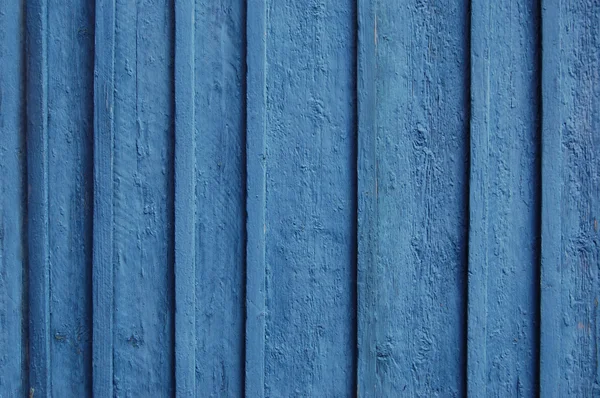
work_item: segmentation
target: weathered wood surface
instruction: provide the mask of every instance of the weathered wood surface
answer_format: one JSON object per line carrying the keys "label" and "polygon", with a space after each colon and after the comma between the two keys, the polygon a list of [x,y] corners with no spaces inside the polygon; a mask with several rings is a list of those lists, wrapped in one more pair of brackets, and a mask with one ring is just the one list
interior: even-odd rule
{"label": "weathered wood surface", "polygon": [[598,355],[600,354],[598,342],[600,327],[598,316],[599,284],[598,227],[600,191],[599,177],[600,167],[600,23],[600,3],[592,1],[567,2],[544,0],[542,15],[543,29],[542,92],[543,114],[542,147],[542,242],[541,287],[541,397],[590,396],[600,395]]}
{"label": "weathered wood surface", "polygon": [[354,391],[355,301],[355,284],[353,276],[355,267],[355,108],[354,104],[355,14],[351,2],[327,1],[316,2],[272,1],[251,1],[248,24],[258,24],[248,29],[249,40],[256,40],[248,53],[248,213],[255,212],[248,227],[248,274],[253,278],[264,278],[264,282],[253,281],[248,287],[249,298],[258,301],[259,311],[249,307],[247,337],[250,344],[247,354],[262,357],[248,359],[248,363],[258,360],[265,371],[254,381],[256,369],[247,368],[246,377],[252,396],[327,396],[346,395]]}
{"label": "weathered wood surface", "polygon": [[[92,352],[92,302],[90,293],[92,284],[93,158],[93,87],[94,11],[93,4],[85,0],[49,0],[48,5],[48,182],[49,252],[50,276],[50,310],[51,372],[52,396],[87,396],[91,391],[92,385],[90,356]],[[65,43],[63,37],[74,38]]]}
{"label": "weathered wood surface", "polygon": [[247,50],[246,54],[247,64],[246,87],[246,176],[247,190],[246,211],[247,215],[246,226],[246,250],[245,345],[244,388],[246,396],[264,397],[265,384],[265,358],[264,353],[266,338],[265,332],[266,322],[266,256],[265,246],[266,224],[266,111],[267,92],[265,85],[266,67],[267,10],[265,0],[248,0],[247,14]]}
{"label": "weathered wood surface", "polygon": [[121,396],[169,396],[174,386],[173,374],[174,320],[172,308],[174,299],[173,254],[174,235],[173,204],[174,103],[173,99],[174,49],[173,2],[169,0],[147,1],[133,1],[117,0],[115,7],[114,92],[113,191],[113,225],[107,227],[113,228],[114,311],[113,316],[113,374],[114,394]]}
{"label": "weathered wood surface", "polygon": [[26,54],[28,54],[26,66],[26,105],[27,187],[27,198],[28,298],[28,352],[37,354],[28,358],[30,393],[36,391],[40,394],[51,394],[51,346],[50,305],[49,218],[49,161],[48,122],[49,118],[48,107],[48,7],[47,0],[33,0],[26,6]]}
{"label": "weathered wood surface", "polygon": [[471,1],[471,86],[469,238],[468,353],[468,396],[535,396],[538,388],[539,318],[540,133],[540,10],[536,1],[491,2]]}
{"label": "weathered wood surface", "polygon": [[195,249],[195,283],[194,290],[196,297],[196,396],[240,396],[244,390],[245,261],[246,228],[245,115],[245,2],[240,0],[224,0],[219,2],[205,0],[196,1],[194,19],[194,105],[195,165]]}
{"label": "weathered wood surface", "polygon": [[0,91],[0,396],[25,396],[28,389],[27,347],[28,343],[27,310],[27,271],[26,210],[27,190],[26,171],[25,80],[23,73],[25,65],[24,48],[25,38],[19,33],[23,31],[25,22],[25,9],[22,3],[9,0],[0,0]]}
{"label": "weathered wood surface", "polygon": [[92,363],[93,396],[114,396],[113,381],[114,363],[113,359],[114,281],[114,259],[113,228],[114,212],[113,208],[114,190],[113,176],[114,148],[115,62],[115,1],[101,1],[96,3],[95,14],[94,95],[94,146],[93,157],[94,161],[93,196],[93,244],[92,297],[93,312],[92,328],[93,332]]}
{"label": "weathered wood surface", "polygon": [[544,396],[598,396],[598,160],[600,104],[600,5],[592,1],[343,0],[101,0],[0,1],[0,396],[336,396]]}
{"label": "weathered wood surface", "polygon": [[177,397],[191,396],[195,393],[196,383],[196,333],[195,254],[195,222],[196,218],[195,199],[195,173],[196,165],[195,150],[196,146],[195,127],[195,38],[195,0],[179,1],[175,6],[174,91],[175,101],[174,193],[174,234],[175,254],[174,261],[175,303],[175,391]]}
{"label": "weathered wood surface", "polygon": [[469,83],[468,2],[463,0],[423,2],[401,1],[363,1],[359,2],[359,150],[358,179],[359,183],[358,324],[358,387],[360,396],[463,396],[465,391],[466,339],[466,301],[468,193]]}

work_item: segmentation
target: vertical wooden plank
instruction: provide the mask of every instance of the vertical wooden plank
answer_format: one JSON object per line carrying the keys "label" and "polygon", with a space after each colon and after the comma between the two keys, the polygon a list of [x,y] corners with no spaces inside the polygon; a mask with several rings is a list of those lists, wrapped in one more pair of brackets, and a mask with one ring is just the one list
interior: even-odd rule
{"label": "vertical wooden plank", "polygon": [[114,386],[116,395],[167,396],[174,392],[174,318],[172,313],[174,297],[173,264],[174,247],[173,204],[174,104],[173,64],[174,48],[174,2],[170,0],[117,0],[115,18],[115,68],[114,201]]}
{"label": "vertical wooden plank", "polygon": [[194,79],[185,82],[195,90],[194,112],[196,116],[195,129],[195,156],[197,167],[195,171],[196,218],[195,252],[196,332],[196,396],[242,396],[244,389],[244,335],[245,207],[245,89],[245,2],[241,0],[200,0],[196,2],[194,40],[195,46]]}
{"label": "vertical wooden plank", "polygon": [[597,2],[544,0],[542,14],[543,31],[542,86],[543,117],[542,132],[542,278],[540,393],[543,397],[596,396],[600,394],[598,358],[598,276],[598,228],[600,187],[598,177],[600,170],[600,136],[598,132],[600,125],[600,6]]}
{"label": "vertical wooden plank", "polygon": [[0,396],[26,396],[28,388],[26,358],[27,345],[26,280],[27,251],[25,238],[26,200],[26,152],[25,127],[24,42],[25,2],[9,0],[0,0],[0,99]]}
{"label": "vertical wooden plank", "polygon": [[[541,263],[541,314],[540,337],[540,395],[552,397],[559,397],[569,390],[563,373],[566,369],[566,365],[576,358],[566,352],[570,347],[565,347],[563,343],[562,322],[567,321],[569,314],[563,314],[563,290],[568,291],[569,273],[577,273],[572,264],[563,289],[562,271],[564,255],[563,242],[562,232],[563,186],[563,147],[564,119],[569,117],[566,109],[562,109],[563,98],[566,94],[561,92],[565,87],[563,81],[564,67],[561,63],[561,53],[562,37],[565,23],[560,0],[551,1],[542,0],[542,157],[542,182]],[[565,353],[570,356],[568,363]],[[567,296],[567,306],[571,298]]]}
{"label": "vertical wooden plank", "polygon": [[113,150],[114,146],[115,46],[115,0],[96,1],[95,18],[95,55],[94,78],[94,191],[93,224],[93,289],[92,293],[93,309],[93,395],[110,397],[114,396],[113,381],[114,368],[113,361],[114,282],[113,233],[114,208],[113,210],[114,193]]}
{"label": "vertical wooden plank", "polygon": [[539,95],[539,46],[538,27],[540,22],[538,1],[522,0],[507,2],[493,2],[474,0],[471,5],[471,127],[469,270],[468,339],[468,396],[535,396],[538,390],[539,280],[539,168],[538,135]]}
{"label": "vertical wooden plank", "polygon": [[[249,326],[247,367],[256,364],[246,375],[249,386],[247,396],[346,396],[355,391],[355,227],[356,208],[355,99],[355,7],[352,1],[291,1],[269,0],[264,4],[250,3],[248,13],[248,65],[248,210],[249,218],[248,241],[248,318]],[[258,374],[264,365],[264,382]],[[257,380],[248,380],[256,374]]]}
{"label": "vertical wooden plank", "polygon": [[261,398],[265,396],[265,348],[266,338],[265,334],[266,318],[266,217],[266,135],[267,131],[266,116],[267,112],[266,67],[267,17],[266,0],[247,0],[247,51],[246,105],[247,113],[246,154],[247,169],[247,236],[246,259],[246,317],[245,350],[245,396]]}
{"label": "vertical wooden plank", "polygon": [[50,338],[49,265],[48,216],[48,86],[47,63],[47,27],[48,9],[46,0],[34,0],[27,3],[27,134],[28,211],[29,297],[29,364],[30,394],[51,395],[50,370]]}
{"label": "vertical wooden plank", "polygon": [[358,126],[357,139],[357,285],[357,397],[376,395],[375,389],[378,383],[378,376],[376,352],[376,325],[369,314],[376,317],[377,303],[377,246],[378,242],[377,219],[377,145],[377,121],[376,76],[377,62],[375,41],[376,27],[376,0],[357,0],[357,35],[358,39],[357,58],[357,122]]}
{"label": "vertical wooden plank", "polygon": [[468,2],[464,0],[419,2],[379,0],[359,3],[359,166],[359,337],[359,396],[463,396],[466,391],[466,318],[467,213],[468,127]]}
{"label": "vertical wooden plank", "polygon": [[94,38],[93,17],[93,4],[86,0],[48,0],[48,100],[48,214],[50,223],[49,242],[50,284],[50,334],[52,366],[50,373],[53,396],[87,396],[91,394],[91,265],[93,156],[93,42]]}
{"label": "vertical wooden plank", "polygon": [[175,195],[174,199],[175,213],[175,261],[174,265],[175,283],[175,367],[176,397],[192,397],[196,391],[196,283],[195,260],[195,179],[195,93],[195,0],[185,0],[175,2],[175,68],[174,72],[175,98],[175,130],[174,171]]}

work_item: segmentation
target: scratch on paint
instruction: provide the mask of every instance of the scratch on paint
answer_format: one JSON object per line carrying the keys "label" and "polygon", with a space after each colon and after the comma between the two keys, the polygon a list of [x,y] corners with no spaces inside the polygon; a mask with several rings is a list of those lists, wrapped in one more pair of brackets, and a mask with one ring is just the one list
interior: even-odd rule
{"label": "scratch on paint", "polygon": [[376,47],[378,42],[377,37],[377,15],[375,15],[374,24],[374,43]]}

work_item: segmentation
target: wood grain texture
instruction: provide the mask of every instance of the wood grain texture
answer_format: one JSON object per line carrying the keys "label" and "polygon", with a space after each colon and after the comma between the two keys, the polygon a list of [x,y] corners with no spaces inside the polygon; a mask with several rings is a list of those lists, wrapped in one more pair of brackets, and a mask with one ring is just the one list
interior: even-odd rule
{"label": "wood grain texture", "polygon": [[[345,396],[355,391],[355,279],[355,180],[356,176],[355,131],[355,15],[353,3],[349,1],[290,1],[270,0],[266,2],[264,88],[266,92],[264,130],[248,130],[249,135],[264,133],[265,190],[264,213],[265,286],[264,385],[259,388],[259,396]],[[261,21],[257,18],[258,25],[249,37],[256,40]],[[248,152],[255,162],[260,160],[258,152]],[[260,232],[256,230],[248,231],[249,236]],[[259,173],[256,180],[248,183],[260,183]],[[252,172],[261,172],[256,164]],[[253,223],[254,228],[260,229],[260,223]]]}
{"label": "wood grain texture", "polygon": [[50,337],[52,365],[50,373],[53,396],[87,396],[91,393],[92,379],[91,315],[92,207],[93,159],[93,65],[94,15],[93,4],[86,0],[48,0],[48,9],[48,200],[50,284]]}
{"label": "wood grain texture", "polygon": [[491,2],[475,0],[471,4],[471,93],[469,274],[468,337],[468,395],[476,397],[491,396],[536,396],[538,389],[539,279],[539,142],[539,44],[538,29],[540,21],[538,2],[529,0],[506,2]]}
{"label": "wood grain texture", "polygon": [[541,370],[541,397],[596,396],[600,395],[598,356],[599,323],[598,318],[598,228],[599,208],[600,136],[598,132],[600,124],[600,3],[589,1],[577,1],[571,2],[544,0],[542,15],[543,24],[542,95],[543,108],[542,137],[542,237]]}
{"label": "wood grain texture", "polygon": [[93,359],[92,366],[93,396],[114,396],[113,380],[114,368],[113,360],[114,342],[113,330],[114,314],[114,244],[113,239],[114,205],[114,123],[115,84],[115,0],[96,2],[95,17],[94,109],[94,132],[93,245],[92,299],[93,307]]}
{"label": "wood grain texture", "polygon": [[193,104],[196,117],[194,127],[195,141],[200,144],[193,147],[197,166],[195,172],[196,221],[195,252],[196,271],[195,278],[196,310],[196,396],[218,397],[223,396],[241,396],[244,391],[245,255],[245,200],[245,73],[245,2],[238,0],[204,0],[196,2],[194,18],[196,27],[194,34],[195,51],[193,88],[196,92]]}
{"label": "wood grain texture", "polygon": [[357,265],[357,397],[376,396],[376,387],[378,383],[376,326],[369,315],[376,316],[375,310],[378,304],[377,294],[378,282],[376,271],[377,259],[377,189],[377,107],[376,74],[377,65],[375,33],[376,25],[376,2],[372,0],[358,0],[357,7],[357,126]]}
{"label": "wood grain texture", "polygon": [[35,393],[43,396],[52,394],[50,373],[51,369],[50,322],[50,273],[49,250],[48,153],[48,7],[47,0],[34,0],[27,3],[26,13],[27,55],[27,89],[26,104],[27,126],[27,174],[28,184],[27,211],[28,221],[27,225],[29,271],[28,275],[29,311],[29,374],[30,394]]}
{"label": "wood grain texture", "polygon": [[359,243],[359,363],[359,396],[464,396],[466,384],[466,320],[467,212],[469,47],[468,42],[468,3],[464,0],[423,2],[381,1],[360,2],[359,33],[359,156],[359,240],[366,240]]}
{"label": "wood grain texture", "polygon": [[188,0],[175,3],[175,60],[174,71],[175,107],[174,192],[175,256],[174,270],[175,282],[175,369],[176,397],[194,396],[196,388],[196,298],[195,289],[196,284],[195,237],[196,203],[195,199],[196,169],[195,146],[195,75],[195,0]]}
{"label": "wood grain texture", "polygon": [[246,202],[247,215],[246,224],[247,238],[246,245],[245,352],[245,396],[261,398],[265,396],[265,374],[266,282],[266,143],[267,123],[266,53],[267,31],[267,9],[266,0],[247,0],[246,36],[247,40],[246,110],[247,119],[246,134],[246,181],[247,185]]}
{"label": "wood grain texture", "polygon": [[119,396],[168,396],[174,391],[173,353],[174,341],[173,293],[174,289],[173,272],[174,235],[173,216],[174,91],[173,80],[174,3],[170,0],[117,0],[115,15],[115,37],[114,180],[114,341],[114,393]]}
{"label": "wood grain texture", "polygon": [[328,396],[394,397],[525,396],[600,396],[598,300],[598,230],[600,91],[600,4],[590,0],[517,0],[494,2],[479,0],[95,0],[0,0],[0,396],[179,396]]}
{"label": "wood grain texture", "polygon": [[27,185],[26,176],[25,77],[24,41],[25,3],[11,0],[0,0],[0,79],[0,396],[26,396],[28,389],[27,364],[27,298],[26,277],[27,273],[26,210]]}

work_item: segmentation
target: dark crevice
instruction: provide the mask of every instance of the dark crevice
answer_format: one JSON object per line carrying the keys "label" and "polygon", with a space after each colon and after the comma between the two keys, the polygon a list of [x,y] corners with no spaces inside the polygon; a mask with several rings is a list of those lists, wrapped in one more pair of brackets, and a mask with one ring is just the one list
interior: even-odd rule
{"label": "dark crevice", "polygon": [[535,107],[537,107],[537,113],[535,129],[536,135],[534,139],[536,145],[535,150],[534,177],[535,191],[534,195],[535,211],[534,218],[535,232],[535,242],[534,275],[533,279],[534,283],[533,289],[534,299],[534,333],[533,356],[535,363],[533,370],[533,384],[535,388],[534,392],[535,396],[539,397],[540,393],[541,327],[541,258],[542,251],[541,247],[542,221],[541,217],[542,195],[542,119],[543,121],[542,95],[542,1],[538,0],[535,5],[533,19],[535,26],[535,41],[534,45],[536,50],[534,70],[538,72],[535,75],[536,80],[534,84],[536,90]]}
{"label": "dark crevice", "polygon": [[242,233],[242,271],[241,296],[242,298],[241,305],[243,316],[241,339],[241,378],[240,376],[242,396],[246,397],[246,344],[247,322],[248,313],[246,304],[247,302],[247,278],[248,274],[247,247],[247,220],[248,216],[247,199],[247,119],[247,51],[248,47],[247,36],[247,4],[244,3],[241,8],[242,30],[241,44],[242,48],[241,55],[241,88],[240,90],[242,115],[241,130],[241,188],[240,199],[243,204],[243,216],[240,220],[240,226]]}
{"label": "dark crevice", "polygon": [[87,330],[87,349],[88,355],[85,362],[88,389],[86,391],[88,396],[92,396],[93,384],[93,365],[92,360],[93,342],[93,251],[94,178],[94,139],[95,135],[94,126],[94,91],[93,93],[94,81],[95,29],[95,1],[89,6],[91,15],[89,19],[92,39],[90,45],[90,55],[92,59],[92,69],[89,75],[90,79],[89,83],[91,88],[89,108],[88,110],[91,123],[91,127],[87,136],[88,140],[86,149],[87,157],[85,176],[85,200],[87,212],[85,218],[87,220],[85,234],[85,245],[86,249],[85,256],[87,260],[86,264],[89,268],[85,282],[87,287],[87,304],[86,308],[87,318],[86,326]]}
{"label": "dark crevice", "polygon": [[21,0],[21,52],[19,61],[22,66],[20,101],[21,109],[21,128],[19,132],[20,144],[19,142],[20,153],[19,159],[21,163],[21,191],[23,196],[21,212],[21,228],[22,234],[21,241],[22,255],[22,284],[23,288],[22,295],[22,307],[21,311],[22,315],[22,361],[23,383],[23,392],[28,391],[30,383],[29,375],[30,371],[29,334],[30,336],[29,321],[29,257],[28,234],[28,214],[29,206],[27,152],[27,82],[28,69],[27,62],[27,31],[26,26],[27,20],[26,16],[27,12],[26,0]]}
{"label": "dark crevice", "polygon": [[464,237],[465,247],[463,257],[463,327],[462,356],[463,362],[462,366],[463,372],[463,392],[465,397],[467,397],[469,380],[468,373],[468,356],[469,320],[468,316],[469,302],[469,253],[470,219],[471,165],[471,112],[472,98],[471,83],[472,79],[471,72],[472,67],[471,58],[472,51],[471,49],[472,33],[471,29],[473,16],[472,11],[472,1],[468,0],[467,11],[465,50],[466,55],[465,70],[465,80],[466,84],[465,91],[465,126],[466,134],[465,145],[466,149],[465,164],[465,188],[463,193],[465,206],[464,211],[465,216]]}
{"label": "dark crevice", "polygon": [[354,83],[354,96],[352,99],[353,109],[352,109],[354,132],[353,147],[350,155],[353,163],[351,168],[354,172],[352,178],[354,186],[352,187],[353,199],[352,207],[354,215],[351,227],[351,236],[353,236],[351,258],[353,259],[351,281],[351,293],[352,291],[351,303],[354,309],[353,313],[354,317],[352,321],[352,348],[353,368],[352,379],[350,384],[353,388],[352,396],[358,396],[358,357],[359,353],[358,342],[358,325],[359,321],[358,302],[358,239],[358,202],[359,198],[358,181],[358,169],[359,165],[358,156],[359,129],[358,125],[359,115],[358,97],[359,97],[358,65],[359,61],[359,22],[358,24],[359,12],[358,1],[356,1],[353,8],[354,15],[352,16],[353,26],[353,40],[354,46],[353,50],[354,58],[352,68],[353,68],[352,75]]}
{"label": "dark crevice", "polygon": [[176,323],[175,319],[176,315],[176,287],[175,282],[176,278],[175,274],[176,270],[175,257],[176,248],[175,233],[176,214],[175,207],[176,176],[175,172],[176,166],[175,158],[176,144],[176,128],[175,124],[176,106],[175,73],[176,65],[174,65],[176,46],[176,35],[175,0],[170,0],[168,4],[168,9],[170,12],[170,18],[171,27],[170,31],[171,39],[171,58],[172,62],[169,66],[172,79],[171,90],[171,105],[170,114],[172,115],[170,128],[172,132],[171,148],[168,157],[171,161],[170,163],[169,178],[170,183],[169,190],[172,202],[167,205],[171,210],[170,216],[171,220],[168,231],[171,248],[168,252],[169,257],[167,262],[170,268],[168,272],[170,280],[167,281],[170,291],[174,293],[168,296],[172,298],[170,304],[171,312],[170,322],[171,344],[171,356],[172,360],[171,373],[172,387],[171,396],[176,398]]}

